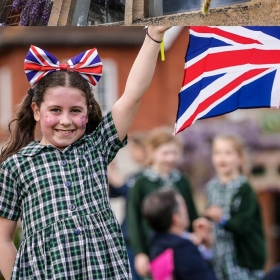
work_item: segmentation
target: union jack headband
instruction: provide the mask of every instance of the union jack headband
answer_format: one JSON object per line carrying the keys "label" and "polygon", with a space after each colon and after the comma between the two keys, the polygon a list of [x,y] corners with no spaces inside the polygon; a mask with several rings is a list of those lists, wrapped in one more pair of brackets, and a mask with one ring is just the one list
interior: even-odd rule
{"label": "union jack headband", "polygon": [[25,58],[24,65],[24,69],[28,80],[32,87],[40,80],[45,76],[52,72],[62,70],[78,72],[95,87],[102,75],[102,71],[103,65],[97,52],[96,48],[91,49],[79,54],[76,56],[68,60],[66,64],[61,64],[52,54],[33,45],[32,44]]}

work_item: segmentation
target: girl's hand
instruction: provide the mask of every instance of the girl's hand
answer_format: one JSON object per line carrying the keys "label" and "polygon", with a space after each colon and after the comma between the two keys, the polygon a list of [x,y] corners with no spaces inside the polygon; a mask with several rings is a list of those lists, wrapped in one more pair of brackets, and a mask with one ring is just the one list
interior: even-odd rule
{"label": "girl's hand", "polygon": [[206,209],[204,215],[205,213],[205,216],[209,218],[215,222],[218,223],[220,223],[222,219],[223,215],[223,211],[221,207],[217,206],[210,206],[210,207]]}
{"label": "girl's hand", "polygon": [[148,29],[152,31],[153,30],[157,31],[159,33],[164,33],[173,26],[149,26]]}
{"label": "girl's hand", "polygon": [[212,228],[211,222],[207,219],[203,217],[198,217],[200,218],[195,219],[192,224],[194,231],[200,231],[211,232]]}
{"label": "girl's hand", "polygon": [[135,258],[134,263],[136,272],[141,276],[148,276],[150,273],[150,267],[149,258],[146,254],[142,253],[140,253],[135,256]]}
{"label": "girl's hand", "polygon": [[198,233],[190,233],[190,242],[191,240],[193,244],[197,246],[202,243],[203,237]]}
{"label": "girl's hand", "polygon": [[147,30],[147,31],[151,38],[160,42],[161,41],[163,37],[165,32],[172,27],[170,26],[149,26]]}

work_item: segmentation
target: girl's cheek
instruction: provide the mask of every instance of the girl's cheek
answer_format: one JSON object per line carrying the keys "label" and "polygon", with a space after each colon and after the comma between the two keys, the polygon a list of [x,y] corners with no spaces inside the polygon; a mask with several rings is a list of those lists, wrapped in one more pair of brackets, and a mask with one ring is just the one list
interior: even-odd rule
{"label": "girl's cheek", "polygon": [[86,129],[86,127],[87,121],[85,116],[84,115],[81,119],[82,128],[85,129]]}
{"label": "girl's cheek", "polygon": [[47,115],[45,119],[45,121],[46,125],[51,126],[53,122],[52,117],[51,117]]}

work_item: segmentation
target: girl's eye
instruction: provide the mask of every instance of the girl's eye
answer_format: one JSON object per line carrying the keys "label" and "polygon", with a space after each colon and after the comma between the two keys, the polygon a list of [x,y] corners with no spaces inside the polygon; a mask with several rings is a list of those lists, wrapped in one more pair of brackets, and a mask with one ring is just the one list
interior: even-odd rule
{"label": "girl's eye", "polygon": [[54,108],[50,110],[52,111],[50,112],[59,113],[60,111],[60,109],[56,108]]}
{"label": "girl's eye", "polygon": [[72,112],[76,113],[80,113],[82,111],[78,109],[73,109]]}

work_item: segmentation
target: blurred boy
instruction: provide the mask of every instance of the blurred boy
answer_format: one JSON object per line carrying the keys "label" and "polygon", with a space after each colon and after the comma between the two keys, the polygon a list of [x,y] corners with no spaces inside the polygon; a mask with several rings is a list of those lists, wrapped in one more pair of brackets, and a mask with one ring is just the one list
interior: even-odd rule
{"label": "blurred boy", "polygon": [[155,232],[155,234],[152,240],[151,251],[151,261],[157,257],[167,249],[170,248],[173,250],[174,258],[174,266],[173,277],[178,280],[217,280],[213,273],[209,268],[208,265],[202,257],[201,253],[196,245],[202,242],[202,241],[209,246],[211,243],[211,236],[206,234],[210,232],[207,229],[207,222],[203,220],[203,218],[196,222],[196,226],[194,227],[195,233],[193,234],[186,232],[186,229],[189,225],[189,219],[186,205],[183,198],[175,188],[168,188],[164,187],[154,192],[145,198],[143,205],[143,213],[149,225]]}

